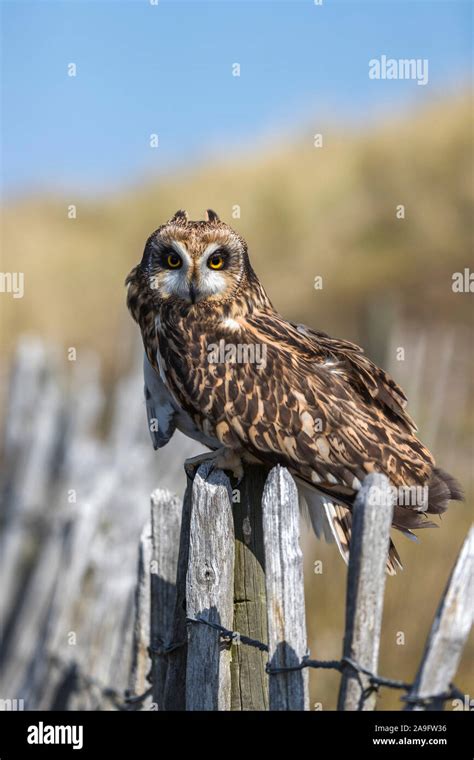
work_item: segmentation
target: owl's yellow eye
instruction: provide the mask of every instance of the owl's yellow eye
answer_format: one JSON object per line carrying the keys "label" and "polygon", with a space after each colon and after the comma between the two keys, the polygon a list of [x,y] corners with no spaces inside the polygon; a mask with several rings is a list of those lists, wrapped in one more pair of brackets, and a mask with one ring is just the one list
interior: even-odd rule
{"label": "owl's yellow eye", "polygon": [[217,270],[221,269],[224,265],[224,258],[221,254],[217,253],[215,253],[210,257],[208,261],[208,265],[211,269],[216,270]]}
{"label": "owl's yellow eye", "polygon": [[176,269],[181,267],[182,265],[182,261],[179,255],[172,253],[167,256],[166,260],[167,266],[171,269]]}

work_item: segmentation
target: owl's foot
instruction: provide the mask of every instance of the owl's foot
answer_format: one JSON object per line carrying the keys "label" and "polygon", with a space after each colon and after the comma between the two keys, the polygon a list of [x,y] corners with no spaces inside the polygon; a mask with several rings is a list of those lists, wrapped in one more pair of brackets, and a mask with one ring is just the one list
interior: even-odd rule
{"label": "owl's foot", "polygon": [[244,473],[241,459],[238,453],[231,449],[223,447],[211,452],[207,452],[185,460],[184,464],[184,468],[189,478],[193,479],[200,465],[207,462],[211,463],[213,469],[218,469],[230,471],[239,482],[242,480]]}
{"label": "owl's foot", "polygon": [[235,451],[231,449],[223,447],[215,452],[216,456],[214,466],[219,469],[230,471],[239,482],[243,479],[244,472],[240,455]]}
{"label": "owl's foot", "polygon": [[212,462],[215,458],[217,452],[213,451],[200,454],[196,456],[186,459],[184,463],[184,468],[187,475],[191,480],[193,480],[197,471],[201,465],[207,462]]}

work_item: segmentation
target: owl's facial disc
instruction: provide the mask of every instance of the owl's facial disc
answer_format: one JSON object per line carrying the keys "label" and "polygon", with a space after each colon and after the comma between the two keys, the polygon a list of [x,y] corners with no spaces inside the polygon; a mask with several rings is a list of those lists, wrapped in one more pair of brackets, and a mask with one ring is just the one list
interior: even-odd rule
{"label": "owl's facial disc", "polygon": [[176,229],[165,228],[151,242],[151,254],[148,267],[150,286],[162,301],[171,298],[191,304],[195,304],[205,301],[216,301],[232,297],[240,283],[244,272],[244,252],[241,243],[235,234],[220,230],[212,230],[204,234],[198,228],[189,230],[189,223],[185,229]]}

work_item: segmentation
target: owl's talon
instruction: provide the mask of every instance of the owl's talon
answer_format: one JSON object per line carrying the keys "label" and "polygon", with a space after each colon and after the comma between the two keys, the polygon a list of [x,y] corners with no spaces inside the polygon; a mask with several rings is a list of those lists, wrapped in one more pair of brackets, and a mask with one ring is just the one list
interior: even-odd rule
{"label": "owl's talon", "polygon": [[187,476],[193,481],[197,471],[202,464],[209,462],[213,463],[215,456],[216,452],[206,452],[193,457],[188,458],[184,462],[184,468]]}
{"label": "owl's talon", "polygon": [[230,449],[222,448],[215,451],[201,454],[185,460],[184,465],[185,472],[192,481],[201,464],[206,463],[210,464],[209,474],[215,469],[228,470],[237,480],[239,484],[243,478],[244,472],[240,456],[235,452]]}

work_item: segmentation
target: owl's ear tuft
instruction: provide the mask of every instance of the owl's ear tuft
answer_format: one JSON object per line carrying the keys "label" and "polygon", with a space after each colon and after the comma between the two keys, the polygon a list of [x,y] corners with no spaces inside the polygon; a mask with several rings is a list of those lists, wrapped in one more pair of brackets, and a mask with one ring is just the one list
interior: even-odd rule
{"label": "owl's ear tuft", "polygon": [[186,223],[188,220],[188,215],[186,211],[180,209],[173,215],[169,221],[169,223],[179,223],[177,222]]}
{"label": "owl's ear tuft", "polygon": [[215,223],[220,222],[220,219],[217,213],[211,209],[207,209],[206,213],[207,219],[207,221],[211,223]]}

